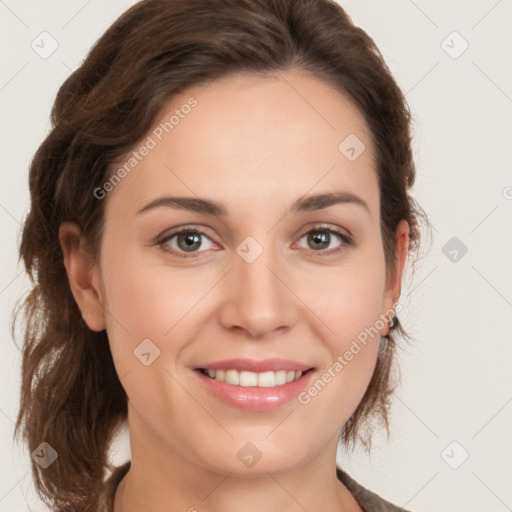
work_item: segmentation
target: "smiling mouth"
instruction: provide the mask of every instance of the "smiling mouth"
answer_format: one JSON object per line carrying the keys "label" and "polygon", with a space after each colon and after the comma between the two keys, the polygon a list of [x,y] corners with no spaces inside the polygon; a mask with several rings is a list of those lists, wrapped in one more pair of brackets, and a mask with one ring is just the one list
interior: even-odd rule
{"label": "smiling mouth", "polygon": [[224,370],[218,369],[209,369],[199,368],[198,371],[213,380],[237,386],[246,387],[272,387],[284,385],[297,380],[312,370],[313,368],[303,371],[285,370],[258,372],[254,372],[242,370],[228,369]]}

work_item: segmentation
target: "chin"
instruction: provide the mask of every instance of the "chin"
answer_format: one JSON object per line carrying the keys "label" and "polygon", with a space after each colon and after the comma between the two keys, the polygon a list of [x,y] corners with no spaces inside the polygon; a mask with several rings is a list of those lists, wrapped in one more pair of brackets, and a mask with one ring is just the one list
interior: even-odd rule
{"label": "chin", "polygon": [[[297,445],[283,445],[283,443],[269,441],[262,435],[259,440],[249,441],[250,437],[246,437],[243,441],[233,441],[218,447],[208,460],[204,460],[204,465],[214,471],[225,474],[229,473],[240,476],[255,477],[268,476],[268,473],[277,474],[291,470],[296,466],[300,466],[301,458],[299,451],[299,446],[304,446],[303,441]],[[200,455],[204,458],[204,452]]]}

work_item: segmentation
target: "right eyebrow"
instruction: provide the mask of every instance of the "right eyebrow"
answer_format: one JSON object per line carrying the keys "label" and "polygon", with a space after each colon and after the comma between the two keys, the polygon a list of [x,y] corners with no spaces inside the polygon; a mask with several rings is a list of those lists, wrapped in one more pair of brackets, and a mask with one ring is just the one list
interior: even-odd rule
{"label": "right eyebrow", "polygon": [[204,214],[219,216],[223,216],[227,215],[227,210],[223,205],[215,201],[205,199],[186,197],[174,197],[166,196],[155,199],[139,210],[136,215],[141,214],[151,209],[164,206],[173,208],[186,210]]}

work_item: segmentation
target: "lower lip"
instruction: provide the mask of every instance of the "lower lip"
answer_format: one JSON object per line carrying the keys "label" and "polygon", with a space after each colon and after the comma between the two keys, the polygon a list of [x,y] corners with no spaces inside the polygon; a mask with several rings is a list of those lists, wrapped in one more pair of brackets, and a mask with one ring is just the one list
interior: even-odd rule
{"label": "lower lip", "polygon": [[211,393],[233,407],[258,411],[270,410],[278,408],[289,402],[298,396],[301,391],[303,391],[311,379],[314,370],[310,370],[306,372],[298,379],[285,384],[272,387],[242,386],[229,384],[229,383],[218,381],[207,376],[198,370],[194,370],[197,375]]}

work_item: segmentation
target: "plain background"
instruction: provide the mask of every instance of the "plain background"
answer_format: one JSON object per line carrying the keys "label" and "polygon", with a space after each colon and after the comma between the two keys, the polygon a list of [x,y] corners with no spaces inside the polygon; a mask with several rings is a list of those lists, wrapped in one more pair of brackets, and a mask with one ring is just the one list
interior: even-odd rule
{"label": "plain background", "polygon": [[[414,148],[418,174],[413,193],[430,216],[433,238],[425,241],[424,250],[414,276],[409,271],[402,297],[401,321],[416,340],[399,351],[403,382],[394,395],[390,439],[377,433],[370,457],[360,450],[351,455],[340,450],[338,463],[359,482],[397,504],[417,512],[500,512],[512,509],[512,390],[510,375],[512,348],[512,245],[509,240],[512,226],[512,73],[510,65],[512,51],[511,0],[447,1],[435,0],[341,1],[351,18],[374,38],[406,96],[414,117]],[[133,1],[65,0],[57,1],[0,0],[0,36],[2,52],[0,82],[1,127],[0,138],[1,177],[0,200],[1,251],[0,270],[1,335],[0,385],[0,512],[43,511],[31,484],[28,452],[11,440],[19,402],[20,355],[10,335],[9,322],[15,302],[28,288],[29,282],[16,258],[20,227],[29,209],[27,173],[31,157],[49,129],[49,112],[59,86],[82,61],[91,45]],[[59,43],[55,53],[43,59],[30,46],[45,30]],[[128,457],[126,437],[115,448],[114,458],[120,462]]]}

